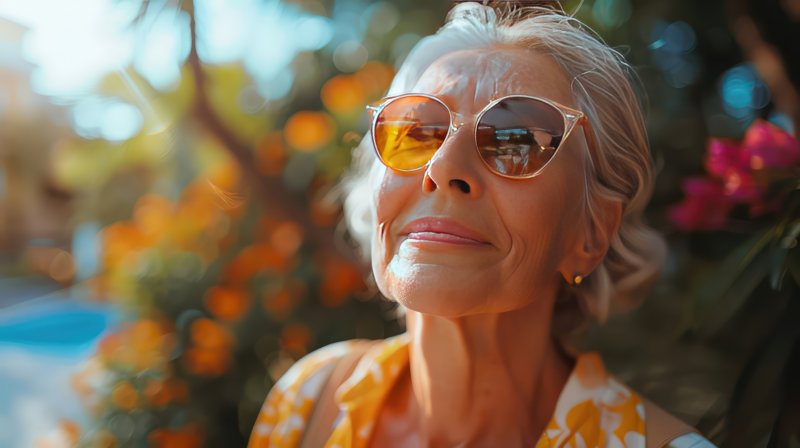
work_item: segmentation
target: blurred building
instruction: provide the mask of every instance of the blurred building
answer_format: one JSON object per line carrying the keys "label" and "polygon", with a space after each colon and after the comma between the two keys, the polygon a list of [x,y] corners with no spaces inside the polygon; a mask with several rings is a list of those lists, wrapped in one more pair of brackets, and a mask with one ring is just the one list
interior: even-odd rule
{"label": "blurred building", "polygon": [[35,67],[24,59],[23,45],[27,27],[0,17],[0,277],[9,266],[21,267],[19,262],[28,260],[31,247],[63,247],[70,242],[71,229],[69,225],[70,207],[70,196],[53,185],[49,172],[48,156],[57,140],[68,133],[66,122],[65,112],[34,92],[30,83]]}

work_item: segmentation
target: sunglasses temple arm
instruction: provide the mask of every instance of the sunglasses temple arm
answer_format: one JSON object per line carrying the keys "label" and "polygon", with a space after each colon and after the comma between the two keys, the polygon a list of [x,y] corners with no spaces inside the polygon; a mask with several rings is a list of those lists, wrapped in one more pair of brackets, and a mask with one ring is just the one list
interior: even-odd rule
{"label": "sunglasses temple arm", "polygon": [[579,119],[579,124],[583,126],[586,141],[588,146],[589,152],[589,157],[592,158],[593,154],[597,149],[596,145],[596,141],[595,137],[594,130],[589,120],[584,116]]}

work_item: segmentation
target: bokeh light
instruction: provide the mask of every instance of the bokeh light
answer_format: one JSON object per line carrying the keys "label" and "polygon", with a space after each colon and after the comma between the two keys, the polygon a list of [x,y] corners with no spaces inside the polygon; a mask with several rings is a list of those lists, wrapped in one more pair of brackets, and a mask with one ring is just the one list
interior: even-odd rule
{"label": "bokeh light", "polygon": [[287,96],[290,92],[295,79],[295,74],[291,67],[285,67],[277,72],[267,79],[262,79],[257,81],[257,92],[266,100],[278,100]]}
{"label": "bokeh light", "polygon": [[331,141],[334,135],[335,129],[335,123],[330,116],[322,112],[306,111],[301,111],[294,114],[286,123],[284,133],[287,143],[292,147],[301,151],[311,152],[320,149]]}
{"label": "bokeh light", "polygon": [[353,40],[343,42],[336,47],[333,54],[333,62],[337,69],[343,72],[354,72],[366,63],[369,57],[367,49],[359,41]]}
{"label": "bokeh light", "polygon": [[332,78],[325,83],[321,91],[321,98],[324,105],[332,112],[336,114],[350,114],[356,111],[361,112],[366,102],[366,96],[362,85],[358,77],[346,75],[341,75]]}
{"label": "bokeh light", "polygon": [[748,121],[755,117],[757,111],[763,108],[769,103],[771,96],[768,88],[761,80],[751,64],[744,64],[732,68],[723,74],[719,84],[719,89],[725,111],[731,116],[742,121]]}
{"label": "bokeh light", "polygon": [[[29,2],[12,2],[4,8],[31,28],[23,42],[23,56],[36,66],[31,79],[33,89],[40,94],[67,96],[90,93],[105,74],[126,65],[134,53],[134,39],[127,27],[139,8],[134,2],[113,2],[109,0],[77,0],[73,2],[63,2],[43,0],[34,0]],[[43,10],[47,10],[48,14],[38,14]]]}
{"label": "bokeh light", "polygon": [[133,60],[133,67],[156,89],[163,92],[174,90],[179,84],[181,77],[180,67],[188,55],[190,46],[189,27],[189,18],[187,13],[170,8],[152,12],[143,18],[136,30],[137,35],[136,50]]}
{"label": "bokeh light", "polygon": [[110,98],[90,97],[78,103],[72,110],[72,120],[76,133],[85,138],[103,138],[110,141],[122,141],[130,138],[138,133],[142,129],[144,118],[140,110],[128,103]]}
{"label": "bokeh light", "polygon": [[632,12],[632,8],[630,0],[595,0],[592,9],[592,16],[596,22],[605,28],[615,28],[620,26],[630,19]]}
{"label": "bokeh light", "polygon": [[684,88],[695,82],[700,74],[702,66],[700,61],[693,53],[696,46],[696,35],[692,27],[687,23],[682,21],[670,22],[661,21],[656,23],[652,30],[650,48],[653,60],[662,72],[667,83],[676,88]]}
{"label": "bokeh light", "polygon": [[241,319],[248,309],[250,304],[248,291],[238,288],[231,288],[219,286],[212,288],[206,292],[205,299],[206,306],[213,315],[222,320],[229,321],[235,321]]}
{"label": "bokeh light", "polygon": [[361,26],[366,28],[368,33],[375,36],[381,36],[391,32],[397,25],[400,21],[400,13],[394,4],[384,1],[379,1],[370,4],[365,10],[361,18]]}

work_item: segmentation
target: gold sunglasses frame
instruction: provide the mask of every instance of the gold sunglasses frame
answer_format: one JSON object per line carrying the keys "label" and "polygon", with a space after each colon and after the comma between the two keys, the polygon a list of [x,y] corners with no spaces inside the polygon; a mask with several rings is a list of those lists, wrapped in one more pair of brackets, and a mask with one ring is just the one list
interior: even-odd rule
{"label": "gold sunglasses frame", "polygon": [[[504,96],[491,101],[475,116],[473,134],[474,145],[480,159],[490,172],[504,178],[511,179],[530,179],[540,174],[552,161],[578,124],[584,128],[584,133],[590,153],[594,148],[594,141],[591,126],[584,113],[580,111],[545,98],[526,95],[514,94]],[[534,100],[547,104],[562,114],[564,129],[563,137],[555,149],[552,157],[536,171],[530,174],[520,175],[510,175],[498,172],[480,153],[477,140],[478,125],[483,117],[489,110],[502,101],[514,98],[522,98]],[[435,101],[442,105],[450,115],[450,124],[447,133],[439,146],[433,153],[437,152],[457,129],[464,125],[464,121],[456,121],[457,117],[461,114],[455,112],[440,99],[430,94],[418,93],[407,93],[403,94],[387,97],[374,104],[366,106],[370,117],[370,131],[373,148],[381,163],[394,171],[401,173],[414,173],[427,168],[430,164],[433,156],[423,165],[417,168],[405,170],[392,167],[385,162],[378,149],[375,134],[378,118],[383,110],[390,104],[399,99],[410,97],[421,97]]]}

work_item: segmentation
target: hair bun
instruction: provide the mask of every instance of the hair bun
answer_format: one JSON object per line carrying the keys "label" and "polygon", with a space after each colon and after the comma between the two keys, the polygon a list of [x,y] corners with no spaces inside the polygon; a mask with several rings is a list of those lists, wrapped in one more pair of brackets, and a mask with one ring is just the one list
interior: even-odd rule
{"label": "hair bun", "polygon": [[565,13],[560,1],[561,0],[485,0],[481,1],[471,0],[454,0],[453,4],[468,3],[473,2],[482,4],[491,7],[500,12],[509,12],[529,8],[542,8],[561,13]]}

